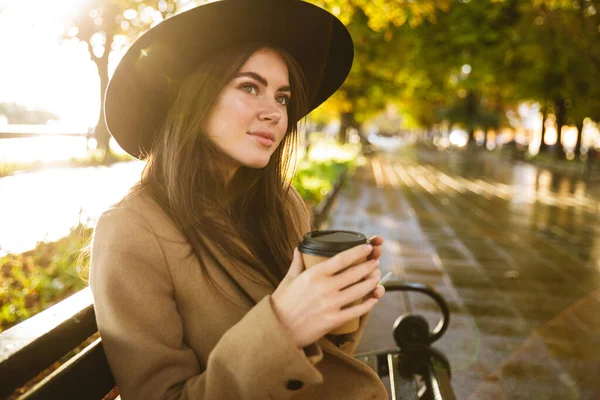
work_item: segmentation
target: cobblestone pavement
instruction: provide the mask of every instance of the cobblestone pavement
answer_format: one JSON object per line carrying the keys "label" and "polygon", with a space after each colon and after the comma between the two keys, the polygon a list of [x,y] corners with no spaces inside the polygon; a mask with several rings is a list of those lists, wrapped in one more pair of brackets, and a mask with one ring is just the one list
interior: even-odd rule
{"label": "cobblestone pavement", "polygon": [[[448,355],[453,369],[452,384],[458,399],[600,399],[600,199],[585,182],[559,176],[527,164],[513,165],[486,155],[405,151],[400,154],[374,156],[341,192],[333,208],[327,227],[361,231],[368,235],[381,234],[385,239],[381,272],[395,271],[396,279],[430,284],[446,298],[452,311],[450,329],[435,345]],[[439,317],[435,304],[423,295],[389,292],[373,311],[357,352],[395,347],[391,332],[392,324],[400,314],[409,311],[422,313],[434,327]]]}

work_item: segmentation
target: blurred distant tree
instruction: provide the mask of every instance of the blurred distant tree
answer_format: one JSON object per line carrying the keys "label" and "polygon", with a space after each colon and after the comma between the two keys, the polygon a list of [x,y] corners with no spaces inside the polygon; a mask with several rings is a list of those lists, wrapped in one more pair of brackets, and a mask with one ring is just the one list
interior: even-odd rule
{"label": "blurred distant tree", "polygon": [[[469,131],[470,143],[476,129],[498,128],[507,125],[506,110],[516,108],[520,101],[539,101],[545,116],[553,112],[559,125],[575,124],[580,132],[584,117],[594,118],[600,111],[600,92],[598,76],[600,61],[600,17],[599,2],[588,0],[565,1],[559,0],[451,0],[448,8],[434,10],[434,16],[421,20],[419,24],[383,29],[394,34],[390,44],[382,44],[386,36],[380,37],[376,45],[386,54],[386,47],[395,59],[388,69],[379,67],[384,57],[374,57],[375,73],[394,83],[382,92],[387,96],[385,100],[397,103],[408,121],[426,127],[444,120],[459,124]],[[357,44],[357,54],[360,50],[360,39]]]}
{"label": "blurred distant tree", "polygon": [[422,0],[417,2],[388,0],[315,0],[311,2],[329,10],[340,18],[347,26],[353,38],[355,46],[355,59],[350,75],[340,90],[329,100],[311,114],[311,118],[317,121],[338,115],[341,122],[339,139],[346,142],[346,130],[351,127],[359,129],[360,124],[380,111],[389,103],[397,99],[399,89],[396,80],[396,74],[401,70],[402,56],[400,52],[403,45],[402,37],[395,34],[403,25],[416,26],[426,21],[435,21],[439,9],[446,10],[451,0]]}
{"label": "blurred distant tree", "polygon": [[568,88],[572,95],[572,103],[567,120],[567,124],[574,124],[577,128],[577,139],[574,151],[576,156],[580,156],[582,141],[582,135],[585,118],[590,118],[596,121],[600,120],[600,83],[597,78],[600,74],[600,17],[599,13],[600,1],[578,0],[570,3],[571,9],[568,14],[570,21],[565,21],[572,36],[573,45],[569,47],[570,53],[570,60],[574,64],[572,68],[574,75],[570,77]]}
{"label": "blurred distant tree", "polygon": [[[404,85],[413,89],[405,94],[414,98],[406,104],[423,102],[435,96],[436,102],[431,104],[435,109],[426,114],[435,117],[428,122],[437,122],[441,119],[459,124],[469,132],[469,143],[473,143],[475,129],[495,128],[506,122],[504,109],[505,105],[513,101],[514,95],[503,58],[511,43],[510,33],[519,18],[518,0],[496,1],[492,0],[476,1],[453,0],[447,12],[439,12],[435,23],[427,22],[415,28],[409,33],[412,53],[405,75]],[[414,96],[423,96],[415,100]]]}
{"label": "blurred distant tree", "polygon": [[399,109],[404,118],[406,128],[424,128],[428,131],[432,130],[434,125],[441,121],[439,110],[447,105],[450,91],[447,80],[448,68],[447,63],[436,63],[428,65],[422,56],[428,49],[424,48],[425,42],[419,38],[420,33],[427,30],[426,23],[416,29],[409,26],[402,27],[394,35],[396,41],[398,42],[396,56],[399,60],[393,81],[397,89],[397,95],[391,100]]}
{"label": "blurred distant tree", "polygon": [[45,124],[51,120],[60,120],[59,116],[48,111],[28,108],[14,103],[0,103],[0,114],[7,118],[9,124]]}
{"label": "blurred distant tree", "polygon": [[355,49],[355,56],[351,72],[344,84],[331,98],[317,109],[311,113],[311,119],[315,121],[324,122],[340,118],[339,140],[345,143],[347,130],[351,128],[359,129],[361,123],[384,108],[393,91],[393,73],[389,80],[390,71],[388,63],[393,61],[393,53],[390,48],[393,45],[384,39],[384,33],[374,31],[367,26],[368,18],[359,8],[353,14],[352,19],[347,26],[353,38]]}
{"label": "blurred distant tree", "polygon": [[[562,126],[573,123],[577,126],[580,136],[584,117],[597,117],[600,99],[600,87],[597,78],[600,71],[600,40],[598,8],[600,3],[588,0],[563,1],[559,0],[530,0],[522,3],[523,18],[516,32],[522,42],[515,52],[515,56],[511,61],[514,76],[521,97],[536,100],[542,105],[543,123],[542,139],[540,150],[546,152],[545,135],[546,119],[551,112],[556,117],[557,141],[554,147],[556,158],[564,159],[565,153],[562,142]],[[581,138],[579,138],[576,152],[580,149]]]}
{"label": "blurred distant tree", "polygon": [[410,26],[415,27],[425,21],[435,22],[438,10],[448,10],[451,0],[422,0],[418,1],[404,0],[312,0],[311,2],[329,10],[347,24],[353,19],[354,13],[360,10],[367,18],[367,24],[373,31],[380,32],[385,31],[408,24]]}
{"label": "blurred distant tree", "polygon": [[101,107],[99,120],[95,129],[95,135],[99,148],[105,150],[105,157],[110,157],[109,145],[110,135],[106,126],[104,115],[104,98],[109,79],[109,58],[112,50],[120,50],[126,47],[142,33],[154,25],[178,11],[179,0],[86,0],[77,9],[77,13],[67,16],[64,40],[79,40],[87,43],[90,55],[97,67],[100,80]]}

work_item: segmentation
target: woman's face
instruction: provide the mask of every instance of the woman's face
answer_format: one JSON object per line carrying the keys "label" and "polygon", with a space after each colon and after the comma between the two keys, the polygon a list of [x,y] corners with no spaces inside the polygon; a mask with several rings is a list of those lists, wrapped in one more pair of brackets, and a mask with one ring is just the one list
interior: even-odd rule
{"label": "woman's face", "polygon": [[288,69],[285,62],[275,50],[267,48],[260,48],[245,63],[230,82],[225,86],[217,97],[204,123],[203,131],[232,161],[232,174],[241,166],[255,168],[264,168],[268,163],[270,158],[284,137],[288,124],[287,106],[291,97]]}

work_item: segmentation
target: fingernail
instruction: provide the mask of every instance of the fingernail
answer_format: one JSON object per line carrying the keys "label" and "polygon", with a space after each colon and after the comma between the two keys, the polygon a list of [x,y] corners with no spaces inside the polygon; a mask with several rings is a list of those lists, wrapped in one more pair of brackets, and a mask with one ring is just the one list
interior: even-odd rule
{"label": "fingernail", "polygon": [[366,244],[364,248],[365,252],[368,253],[372,252],[373,248],[373,246],[369,244]]}
{"label": "fingernail", "polygon": [[298,254],[298,248],[296,248],[298,247],[294,248],[293,257],[295,259],[297,258]]}

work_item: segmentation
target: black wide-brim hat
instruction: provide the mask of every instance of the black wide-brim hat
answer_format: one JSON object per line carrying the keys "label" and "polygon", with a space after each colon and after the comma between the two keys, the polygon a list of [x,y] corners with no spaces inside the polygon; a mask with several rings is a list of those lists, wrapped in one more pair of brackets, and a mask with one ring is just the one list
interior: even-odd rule
{"label": "black wide-brim hat", "polygon": [[351,36],[340,20],[330,13],[312,4],[298,0],[221,0],[202,5],[169,18],[147,31],[132,44],[116,68],[107,88],[105,99],[105,114],[107,127],[120,146],[131,155],[140,159],[150,148],[153,136],[161,125],[171,105],[169,83],[178,82],[194,71],[206,59],[220,50],[246,43],[255,42],[281,48],[289,53],[301,67],[307,82],[308,113],[325,101],[342,85],[351,68],[354,54]]}

